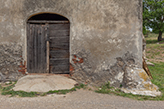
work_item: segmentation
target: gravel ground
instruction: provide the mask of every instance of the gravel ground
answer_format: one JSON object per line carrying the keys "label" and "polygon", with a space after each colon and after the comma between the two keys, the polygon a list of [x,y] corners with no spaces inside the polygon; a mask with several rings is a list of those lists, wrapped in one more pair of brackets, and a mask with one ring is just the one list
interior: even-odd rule
{"label": "gravel ground", "polygon": [[103,94],[99,94],[92,91],[83,90],[79,90],[65,95],[57,95],[55,94],[42,97],[26,98],[16,97],[12,97],[4,96],[0,95],[0,109],[163,109],[164,107],[164,102],[162,101],[140,101],[134,100],[127,98],[111,95]]}

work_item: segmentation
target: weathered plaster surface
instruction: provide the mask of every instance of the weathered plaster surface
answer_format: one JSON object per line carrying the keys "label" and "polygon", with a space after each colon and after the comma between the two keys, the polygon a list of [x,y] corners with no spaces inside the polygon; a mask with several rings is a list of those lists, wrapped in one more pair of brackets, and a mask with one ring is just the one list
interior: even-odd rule
{"label": "weathered plaster surface", "polygon": [[[27,46],[26,45],[26,23],[29,18],[34,15],[41,13],[55,13],[67,17],[70,21],[71,26],[70,31],[70,54],[71,74],[73,78],[80,82],[85,82],[99,85],[106,82],[110,81],[112,85],[118,87],[122,84],[125,88],[129,82],[126,78],[127,70],[131,66],[135,66],[131,69],[137,68],[142,69],[142,0],[1,0],[0,3],[0,50],[1,55],[0,72],[4,73],[7,70],[2,70],[5,68],[16,73],[20,62],[26,61],[27,56],[26,50]],[[15,51],[18,51],[16,55],[15,56]],[[10,64],[4,63],[9,61]]]}
{"label": "weathered plaster surface", "polygon": [[[77,0],[79,1],[71,0],[66,1],[62,0],[1,0],[1,7],[0,16],[1,20],[0,25],[1,30],[0,42],[21,42],[25,49],[26,39],[26,22],[29,17],[35,14],[46,12],[56,13],[62,15],[66,17],[70,20],[71,24],[71,33],[70,31],[71,37],[71,54],[75,54],[83,49],[85,49],[89,51],[96,62],[97,66],[105,61],[112,62],[116,61],[114,57],[125,54],[125,51],[131,51],[136,57],[137,63],[141,68],[141,41],[141,23],[142,19],[140,17],[141,8],[140,3],[141,0],[125,0],[121,1],[111,0]],[[24,57],[25,59],[25,52]]]}

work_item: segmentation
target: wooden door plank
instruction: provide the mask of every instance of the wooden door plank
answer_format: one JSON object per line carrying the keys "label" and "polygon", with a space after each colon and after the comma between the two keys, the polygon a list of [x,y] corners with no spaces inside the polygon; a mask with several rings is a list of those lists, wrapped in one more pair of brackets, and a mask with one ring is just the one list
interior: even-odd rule
{"label": "wooden door plank", "polygon": [[32,68],[31,73],[34,73],[35,71],[35,50],[34,52],[35,48],[35,44],[34,46],[35,38],[35,25],[34,24],[30,24],[32,25],[32,31],[31,29],[32,33],[31,35],[32,37],[32,44],[31,42],[32,46],[32,66],[31,64]]}
{"label": "wooden door plank", "polygon": [[49,31],[49,37],[54,37],[65,36],[69,36],[69,30],[51,30],[53,31]]}
{"label": "wooden door plank", "polygon": [[50,43],[61,43],[65,42],[69,43],[69,37],[50,37]]}
{"label": "wooden door plank", "polygon": [[33,53],[33,39],[34,29],[34,25],[31,25],[30,23],[30,37],[28,38],[32,38],[30,40],[32,41],[29,42],[29,46],[27,46],[31,49],[30,50],[28,54],[30,55],[29,60],[30,58],[30,70],[31,68],[30,72],[33,72],[33,67],[34,69],[33,62],[34,62],[33,59],[34,58]]}
{"label": "wooden door plank", "polygon": [[49,46],[49,41],[47,39],[47,73],[49,73],[49,67],[50,63],[49,54],[50,51]]}
{"label": "wooden door plank", "polygon": [[35,25],[35,32],[34,39],[35,37],[34,42],[34,61],[35,59],[34,65],[35,63],[34,73],[37,73],[37,66],[38,68],[37,59],[38,54],[37,51],[37,41],[38,43],[37,38],[38,40],[37,35],[38,31],[37,33],[38,28],[37,30],[37,25]]}
{"label": "wooden door plank", "polygon": [[58,66],[51,66],[50,69],[51,73],[58,74],[69,73],[69,66],[67,65],[62,65]]}
{"label": "wooden door plank", "polygon": [[68,65],[69,63],[69,57],[68,59],[66,58],[64,59],[50,59],[50,64],[51,66],[60,65]]}
{"label": "wooden door plank", "polygon": [[51,59],[56,58],[54,59],[59,58],[69,58],[69,50],[57,50],[53,51],[50,51],[50,58],[53,58]]}
{"label": "wooden door plank", "polygon": [[50,67],[50,69],[51,73],[55,73],[53,74],[60,73],[69,73],[69,59],[66,59],[62,60],[51,60],[50,64],[51,62]]}
{"label": "wooden door plank", "polygon": [[43,63],[44,68],[44,72],[47,73],[47,59],[46,56],[47,58],[46,48],[47,50],[46,46],[46,42],[48,34],[48,28],[46,23],[43,27],[44,33],[44,65]]}
{"label": "wooden door plank", "polygon": [[32,25],[32,35],[31,33],[32,37],[32,72],[30,73],[34,73],[35,71],[35,56],[34,58],[35,54],[35,50],[34,52],[35,48],[35,44],[34,46],[35,38],[35,25],[34,24],[30,24]]}
{"label": "wooden door plank", "polygon": [[[69,69],[69,66],[68,65],[56,65],[56,66],[52,66],[51,68],[52,68],[51,70],[53,70],[54,73],[55,71],[67,71]],[[53,69],[54,69],[54,70]]]}
{"label": "wooden door plank", "polygon": [[39,72],[42,73],[42,69],[41,64],[42,66],[41,59],[41,25],[38,25],[37,29],[38,27],[38,54],[37,58],[38,62],[37,60],[38,66],[38,74]]}
{"label": "wooden door plank", "polygon": [[69,46],[69,42],[63,41],[59,42],[52,42],[51,41],[50,46],[55,47],[53,46],[59,45],[63,46],[64,45],[68,47]]}
{"label": "wooden door plank", "polygon": [[46,52],[45,45],[46,47],[45,40],[45,28],[44,30],[45,25],[41,25],[41,65],[42,69],[41,67],[42,73],[46,73],[46,72],[45,68],[46,69],[45,64],[46,62],[46,58],[45,60],[46,55],[45,50]]}
{"label": "wooden door plank", "polygon": [[53,47],[49,49],[63,50],[69,50],[68,44],[66,45],[51,45],[50,43],[50,47]]}
{"label": "wooden door plank", "polygon": [[45,27],[46,31],[46,36],[45,35],[46,39],[46,72],[49,73],[50,61],[49,55],[50,53],[50,48],[49,37],[49,33],[47,31],[49,31],[49,27],[48,29],[49,25],[47,23],[46,25],[46,29]]}
{"label": "wooden door plank", "polygon": [[44,51],[43,46],[44,46],[43,42],[44,44],[43,31],[44,33],[42,25],[40,25],[40,31],[41,29],[40,37],[41,39],[40,44],[41,48],[41,52],[40,56],[41,54],[40,58],[40,62],[41,62],[40,66],[40,70],[43,74],[44,72],[44,64],[43,66],[44,62],[44,58],[43,55]]}
{"label": "wooden door plank", "polygon": [[52,24],[49,24],[49,29],[53,31],[58,30],[69,30],[70,26],[70,24],[54,24],[56,25]]}
{"label": "wooden door plank", "polygon": [[40,33],[39,35],[40,31],[39,28],[40,30],[40,25],[37,25],[37,73],[41,72],[40,71],[39,66],[41,64],[40,61],[40,52],[39,54],[40,50]]}
{"label": "wooden door plank", "polygon": [[30,28],[30,24],[28,22],[27,27],[27,71],[30,72],[31,72],[31,67],[30,63],[31,57],[29,52],[31,51],[30,47],[28,46],[30,46],[31,38],[30,31],[31,33]]}

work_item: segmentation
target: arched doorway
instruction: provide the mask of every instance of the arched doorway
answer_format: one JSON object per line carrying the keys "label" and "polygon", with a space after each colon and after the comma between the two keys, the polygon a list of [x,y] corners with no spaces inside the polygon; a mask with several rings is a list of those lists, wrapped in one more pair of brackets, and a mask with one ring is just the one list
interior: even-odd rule
{"label": "arched doorway", "polygon": [[27,24],[27,72],[30,73],[45,73],[64,74],[69,73],[69,40],[70,24],[68,19],[62,16],[56,14],[42,13],[44,14],[39,14],[31,17],[31,18],[28,19]]}

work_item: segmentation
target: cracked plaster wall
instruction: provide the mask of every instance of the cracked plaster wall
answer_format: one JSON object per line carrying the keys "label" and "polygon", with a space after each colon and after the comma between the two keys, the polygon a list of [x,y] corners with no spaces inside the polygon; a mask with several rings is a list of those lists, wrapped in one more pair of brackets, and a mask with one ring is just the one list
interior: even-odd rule
{"label": "cracked plaster wall", "polygon": [[[70,32],[70,63],[73,68],[72,75],[77,81],[84,82],[89,82],[99,84],[109,81],[112,81],[115,86],[119,86],[122,82],[124,73],[124,66],[118,64],[120,59],[125,60],[122,62],[128,63],[129,59],[125,59],[126,55],[130,55],[130,62],[138,68],[142,68],[142,0],[0,0],[0,49],[1,54],[4,54],[8,52],[4,50],[6,49],[13,51],[8,53],[10,58],[2,58],[6,55],[0,55],[2,60],[1,67],[8,64],[3,63],[10,59],[14,59],[15,62],[10,64],[9,70],[18,73],[15,69],[19,69],[19,62],[26,61],[26,23],[28,19],[33,15],[46,12],[51,13],[56,13],[62,15],[66,17],[70,20],[71,25]],[[18,55],[14,55],[15,50],[19,51]],[[5,73],[1,68],[0,70],[4,75]]]}

